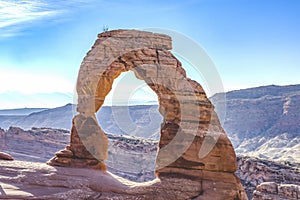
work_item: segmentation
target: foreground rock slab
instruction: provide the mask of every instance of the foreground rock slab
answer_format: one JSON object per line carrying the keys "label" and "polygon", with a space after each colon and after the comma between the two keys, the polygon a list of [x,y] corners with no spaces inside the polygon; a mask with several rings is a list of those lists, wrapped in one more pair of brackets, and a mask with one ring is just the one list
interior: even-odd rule
{"label": "foreground rock slab", "polygon": [[[109,142],[109,158],[106,162],[109,171],[123,178],[136,182],[146,182],[155,179],[154,172],[156,154],[159,142],[151,140],[131,137],[127,136],[113,135],[108,134]],[[3,150],[13,156],[15,160],[20,160],[30,162],[45,162],[52,157],[57,150],[62,149],[69,143],[69,132],[59,129],[51,129],[47,128],[37,129],[33,129],[25,131],[21,129],[15,132],[16,128],[11,128],[6,131],[6,149]],[[275,182],[278,184],[289,184],[300,185],[300,165],[294,164],[283,164],[255,158],[240,156],[237,157],[239,169],[236,174],[240,179],[247,194],[249,199],[252,199],[253,193],[257,186],[264,182]],[[22,137],[22,148],[17,145],[20,140]],[[71,156],[70,152],[67,150],[60,153],[66,153],[66,155]],[[48,148],[39,148],[42,146]],[[43,150],[42,152],[35,149]],[[34,145],[31,141],[35,141]]]}
{"label": "foreground rock slab", "polygon": [[0,160],[14,160],[13,157],[6,153],[2,152],[0,152]]}
{"label": "foreground rock slab", "polygon": [[[160,179],[156,179],[152,181],[143,183],[138,183],[126,180],[115,175],[109,172],[104,172],[100,170],[77,168],[53,167],[42,163],[38,163],[18,161],[0,161],[0,199],[47,199],[56,200],[73,199],[77,200],[86,199],[143,199],[194,199],[203,200],[205,199],[224,200],[223,194],[218,193],[218,189],[229,194],[227,199],[240,199],[237,190],[234,179],[227,173],[218,174],[218,176],[214,176],[214,172],[206,175],[206,179],[202,181],[198,181],[184,178],[171,177]],[[208,188],[205,190],[202,188]]]}

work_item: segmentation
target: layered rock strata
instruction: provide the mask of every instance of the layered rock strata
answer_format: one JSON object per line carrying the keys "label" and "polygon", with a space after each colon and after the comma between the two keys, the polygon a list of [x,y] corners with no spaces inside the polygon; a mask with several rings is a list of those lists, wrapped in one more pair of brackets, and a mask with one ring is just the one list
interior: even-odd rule
{"label": "layered rock strata", "polygon": [[243,157],[239,156],[237,159],[239,168],[236,174],[240,179],[244,187],[249,199],[252,199],[253,195],[253,191],[255,190],[257,186],[266,182],[274,182],[279,185],[281,184],[290,185],[299,185],[300,181],[299,165],[295,164],[296,165],[286,164],[286,165],[266,160],[263,160],[255,158],[247,157]]}
{"label": "layered rock strata", "polygon": [[77,110],[79,114],[74,117],[70,145],[64,150],[57,153],[55,158],[49,161],[49,165],[75,167],[83,167],[106,170],[104,162],[107,158],[108,145],[106,135],[97,122],[95,114],[102,106],[107,95],[111,90],[113,82],[122,72],[133,71],[137,78],[145,81],[148,86],[157,94],[159,102],[159,111],[163,117],[163,122],[161,126],[161,133],[156,161],[156,176],[162,180],[166,178],[187,178],[200,182],[199,199],[211,196],[214,192],[217,199],[247,199],[239,180],[234,174],[237,169],[236,156],[231,143],[221,126],[213,106],[199,83],[188,78],[181,64],[171,52],[171,38],[165,35],[133,30],[118,30],[99,34],[93,48],[88,52],[81,65],[77,82],[78,103]]}
{"label": "layered rock strata", "polygon": [[299,185],[289,184],[278,184],[274,182],[265,182],[257,186],[256,190],[254,191],[254,195],[253,200],[266,200],[270,199],[275,200],[295,200],[300,199],[300,187]]}

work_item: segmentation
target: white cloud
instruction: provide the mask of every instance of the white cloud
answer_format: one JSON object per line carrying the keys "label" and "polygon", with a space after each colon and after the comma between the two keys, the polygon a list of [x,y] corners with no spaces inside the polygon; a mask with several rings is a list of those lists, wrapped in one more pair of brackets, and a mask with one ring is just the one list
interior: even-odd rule
{"label": "white cloud", "polygon": [[71,2],[67,1],[45,0],[21,0],[17,1],[7,0],[0,0],[0,37],[8,37],[13,36],[17,34],[27,27],[38,21],[48,19],[52,19],[63,14],[76,7],[81,7],[84,5],[94,0],[88,0],[84,1],[80,0],[71,1]]}
{"label": "white cloud", "polygon": [[34,21],[57,15],[59,11],[52,10],[48,8],[47,4],[37,0],[34,1],[30,0],[13,1],[5,0],[0,0],[0,28],[1,32],[0,36],[5,37],[13,36],[15,32],[21,28],[20,26],[30,23],[34,22]]}

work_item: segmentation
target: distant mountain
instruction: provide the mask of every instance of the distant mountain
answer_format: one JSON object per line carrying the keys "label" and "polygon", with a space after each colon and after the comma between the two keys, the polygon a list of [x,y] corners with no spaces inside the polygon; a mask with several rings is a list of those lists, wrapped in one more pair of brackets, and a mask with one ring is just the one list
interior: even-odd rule
{"label": "distant mountain", "polygon": [[114,107],[103,106],[97,114],[98,121],[101,126],[107,133],[123,135],[127,135],[146,138],[155,139],[159,139],[160,132],[160,126],[162,122],[162,117],[158,111],[158,105],[137,105],[135,106],[112,106]]}
{"label": "distant mountain", "polygon": [[21,108],[19,109],[6,109],[0,110],[0,117],[1,115],[10,116],[17,116],[28,115],[35,112],[38,112],[43,111],[48,109],[46,108]]}
{"label": "distant mountain", "polygon": [[44,110],[39,112],[32,113],[19,120],[14,124],[25,129],[29,129],[32,127],[48,127],[57,128],[70,129],[72,124],[72,118],[75,113],[74,109],[76,108],[71,104],[68,104],[64,106],[51,109]]}
{"label": "distant mountain", "polygon": [[[299,94],[300,90],[300,83],[296,85],[279,86],[275,85],[263,86],[253,88],[237,90],[231,91],[226,93],[226,98],[231,99],[256,99],[267,96],[282,96],[294,94]],[[222,94],[218,94],[214,96],[213,95],[212,99],[216,98],[217,96]]]}
{"label": "distant mountain", "polygon": [[30,108],[52,108],[72,102],[73,102],[73,94],[71,93],[61,93],[57,92],[49,93],[44,93],[24,94],[19,92],[15,92],[11,91],[13,92],[8,92],[0,93],[0,108],[2,109],[23,108],[25,107]]}
{"label": "distant mountain", "polygon": [[73,116],[72,108],[73,108],[72,104],[68,104],[64,106],[52,109],[40,110],[42,111],[37,112],[33,112],[27,115],[13,115],[14,111],[13,109],[11,113],[8,112],[11,110],[6,110],[7,115],[0,115],[0,127],[4,128],[5,129],[9,128],[11,126],[19,126],[22,128],[27,129],[31,129],[31,127],[48,127],[59,128],[70,129],[71,125],[72,116]]}
{"label": "distant mountain", "polygon": [[[158,111],[158,105],[138,105],[134,106],[103,106],[97,114],[97,116],[99,123],[105,132],[115,134],[128,135],[147,138],[158,139],[159,135],[160,125],[162,121],[162,118]],[[0,116],[0,127],[7,129],[11,126],[17,126],[26,129],[30,129],[33,127],[46,127],[67,129],[70,130],[72,125],[72,119],[75,114],[76,116],[76,105],[68,104],[64,106],[52,109],[43,110],[39,112],[35,112],[25,116],[12,116],[11,112],[6,115]]]}
{"label": "distant mountain", "polygon": [[16,123],[21,120],[26,116],[22,115],[16,115],[18,116],[12,115],[0,115],[0,127],[4,129],[6,129],[15,124],[18,124]]}
{"label": "distant mountain", "polygon": [[[254,156],[261,158],[277,160],[295,161],[300,162],[300,85],[280,86],[270,85],[272,86],[267,86],[242,90],[234,91],[226,93],[226,116],[224,126],[224,128],[234,144],[236,152],[240,154]],[[214,104],[220,104],[224,99],[220,98],[223,94],[219,94],[212,97],[211,99]]]}

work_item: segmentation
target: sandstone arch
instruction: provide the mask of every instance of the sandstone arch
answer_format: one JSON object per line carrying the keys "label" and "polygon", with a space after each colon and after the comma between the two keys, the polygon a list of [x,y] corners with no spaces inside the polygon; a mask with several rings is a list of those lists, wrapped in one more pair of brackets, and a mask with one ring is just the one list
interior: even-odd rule
{"label": "sandstone arch", "polygon": [[[78,103],[77,110],[79,114],[74,117],[70,146],[56,154],[49,164],[58,166],[85,167],[106,170],[104,160],[107,159],[107,137],[98,124],[95,115],[102,105],[113,84],[113,80],[123,72],[133,70],[137,78],[144,80],[157,95],[159,100],[159,110],[164,119],[161,128],[161,135],[156,163],[156,173],[159,178],[168,177],[186,177],[198,180],[217,180],[221,174],[232,185],[225,190],[232,188],[235,196],[242,191],[241,185],[233,173],[236,171],[236,157],[232,145],[221,126],[212,104],[207,98],[203,89],[198,83],[186,77],[185,71],[178,60],[171,53],[171,38],[165,35],[133,30],[119,30],[100,33],[92,49],[88,52],[81,65],[77,82]],[[207,155],[198,155],[205,146],[210,150]]]}

